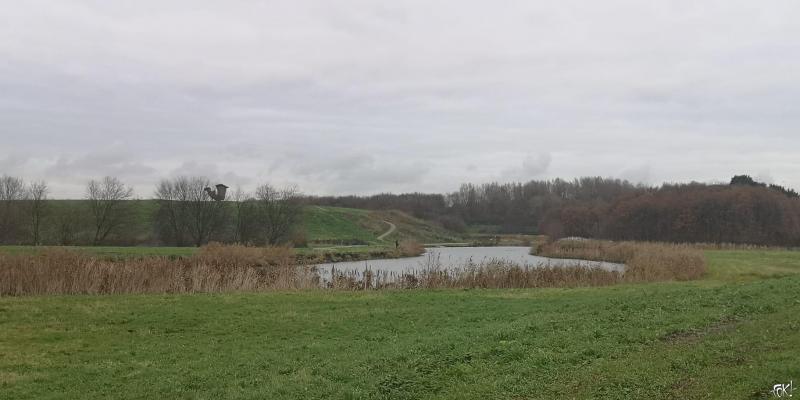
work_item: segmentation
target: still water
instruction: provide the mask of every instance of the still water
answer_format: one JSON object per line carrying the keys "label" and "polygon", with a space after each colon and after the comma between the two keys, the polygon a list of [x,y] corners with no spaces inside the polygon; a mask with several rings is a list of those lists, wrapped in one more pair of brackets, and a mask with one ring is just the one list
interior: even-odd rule
{"label": "still water", "polygon": [[513,263],[523,266],[535,267],[584,266],[594,268],[602,268],[607,270],[623,272],[625,267],[623,264],[604,262],[564,259],[555,259],[530,255],[530,247],[440,247],[426,249],[426,253],[421,256],[396,259],[384,259],[361,261],[320,264],[319,269],[323,275],[330,274],[331,268],[335,267],[337,271],[356,271],[360,272],[366,270],[400,273],[433,268],[450,269],[463,268],[470,265],[479,265],[494,261],[504,261]]}

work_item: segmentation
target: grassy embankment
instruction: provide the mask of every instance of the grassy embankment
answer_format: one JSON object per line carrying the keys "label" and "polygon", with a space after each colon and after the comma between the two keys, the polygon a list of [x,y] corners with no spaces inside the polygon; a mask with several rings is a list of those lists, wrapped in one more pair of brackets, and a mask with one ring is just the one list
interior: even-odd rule
{"label": "grassy embankment", "polygon": [[[395,241],[412,241],[422,243],[456,242],[462,240],[458,235],[427,222],[398,211],[377,211],[332,207],[309,206],[304,209],[302,229],[306,232],[308,246],[295,248],[297,253],[302,259],[332,261],[390,258],[406,255],[395,250]],[[192,247],[120,246],[70,246],[70,248],[109,258],[142,257],[149,256],[187,257],[197,253],[197,248]],[[154,210],[154,203],[150,201],[141,201],[133,208],[136,212],[135,224],[131,228],[138,237],[147,237],[151,228],[146,222]],[[0,252],[10,254],[38,251],[38,248],[29,246],[0,246]],[[398,229],[380,241],[379,236],[388,231],[390,226],[385,221],[392,222]]]}
{"label": "grassy embankment", "polygon": [[706,251],[709,273],[700,281],[619,285],[597,288],[513,290],[432,290],[341,292],[314,291],[202,295],[69,296],[0,298],[0,397],[5,398],[415,398],[656,398],[768,398],[772,385],[800,378],[800,253],[785,251]]}
{"label": "grassy embankment", "polygon": [[[309,247],[296,249],[300,255],[316,257],[329,261],[356,260],[380,258],[391,258],[406,255],[395,251],[395,242],[439,243],[446,242],[456,242],[462,240],[458,235],[428,222],[398,211],[376,211],[346,208],[311,206],[306,208],[304,215],[304,224],[309,243]],[[385,220],[397,226],[394,232],[380,240],[379,237],[391,229]]]}

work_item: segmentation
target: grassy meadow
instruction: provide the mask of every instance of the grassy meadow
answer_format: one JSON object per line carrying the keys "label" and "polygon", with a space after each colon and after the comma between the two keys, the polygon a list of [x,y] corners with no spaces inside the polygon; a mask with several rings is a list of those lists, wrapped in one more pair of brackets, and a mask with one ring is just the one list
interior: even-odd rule
{"label": "grassy meadow", "polygon": [[348,292],[308,291],[215,294],[3,297],[0,304],[0,398],[329,398],[442,399],[609,398],[769,398],[772,385],[800,378],[800,253],[788,251],[706,251],[709,272],[702,281],[626,284],[596,288],[556,289],[406,290]]}

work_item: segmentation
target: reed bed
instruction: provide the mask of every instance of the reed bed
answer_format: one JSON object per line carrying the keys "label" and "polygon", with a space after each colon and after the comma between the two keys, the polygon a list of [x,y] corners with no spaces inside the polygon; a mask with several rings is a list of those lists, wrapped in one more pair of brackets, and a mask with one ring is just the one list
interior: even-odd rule
{"label": "reed bed", "polygon": [[702,250],[694,245],[688,244],[676,244],[641,242],[617,242],[598,240],[561,240],[539,245],[533,250],[535,254],[547,257],[580,259],[621,263],[627,265],[624,277],[625,282],[642,282],[675,280],[680,281],[698,279],[706,275],[706,261]]}
{"label": "reed bed", "polygon": [[497,289],[510,288],[525,288],[607,286],[622,282],[623,274],[619,272],[579,265],[558,267],[522,265],[496,260],[485,264],[473,265],[460,268],[425,268],[398,273],[377,270],[351,271],[333,271],[331,278],[326,281],[326,287],[330,289],[345,290],[393,289],[434,289],[457,288],[462,289],[493,288]]}
{"label": "reed bed", "polygon": [[0,296],[76,294],[191,293],[312,289],[349,290],[463,288],[526,288],[604,286],[625,282],[638,282],[698,279],[706,273],[705,260],[701,251],[688,245],[581,240],[555,242],[537,246],[538,254],[550,257],[626,263],[625,272],[589,266],[584,263],[553,267],[546,265],[520,265],[501,260],[489,260],[453,268],[443,268],[439,260],[430,259],[418,268],[403,272],[335,270],[325,271],[324,277],[315,266],[298,264],[293,249],[285,247],[270,247],[262,248],[214,244],[203,247],[196,255],[186,258],[147,257],[111,260],[93,257],[85,253],[59,248],[50,248],[39,253],[0,255]]}
{"label": "reed bed", "polygon": [[198,255],[185,259],[171,259],[164,257],[110,260],[99,259],[80,252],[57,248],[47,249],[37,254],[0,255],[0,296],[75,294],[181,293],[249,291],[307,289],[319,286],[319,279],[312,267],[295,265],[291,255],[283,248],[263,248],[259,249],[234,246],[211,245],[201,250]]}

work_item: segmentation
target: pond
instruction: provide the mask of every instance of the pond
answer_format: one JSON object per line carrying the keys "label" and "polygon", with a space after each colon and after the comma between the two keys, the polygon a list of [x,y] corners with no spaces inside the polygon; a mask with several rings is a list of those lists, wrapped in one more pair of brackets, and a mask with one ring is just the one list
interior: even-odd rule
{"label": "pond", "polygon": [[611,271],[624,272],[625,266],[621,264],[593,261],[565,259],[556,259],[529,255],[530,247],[438,247],[436,248],[427,248],[426,253],[421,256],[395,259],[382,259],[350,262],[330,263],[317,265],[323,277],[329,277],[332,267],[341,272],[361,272],[367,270],[397,273],[403,273],[434,268],[447,269],[457,269],[472,265],[480,265],[495,261],[503,261],[517,264],[521,266],[540,267],[583,266],[593,268],[601,268]]}

